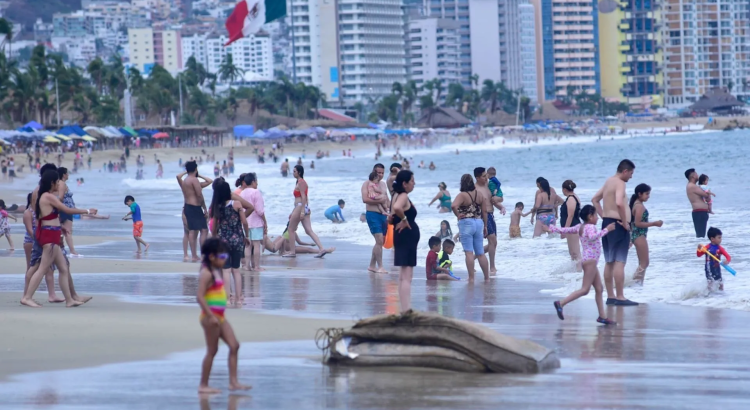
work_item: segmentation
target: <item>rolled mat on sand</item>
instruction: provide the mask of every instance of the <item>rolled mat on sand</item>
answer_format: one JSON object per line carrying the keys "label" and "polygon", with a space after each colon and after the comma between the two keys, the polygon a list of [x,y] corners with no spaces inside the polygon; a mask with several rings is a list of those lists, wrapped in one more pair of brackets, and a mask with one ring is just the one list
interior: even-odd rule
{"label": "rolled mat on sand", "polygon": [[553,351],[533,342],[499,334],[475,323],[450,318],[429,312],[416,312],[411,310],[399,315],[381,315],[361,320],[348,330],[330,329],[320,332],[317,338],[318,344],[327,353],[326,362],[330,364],[353,366],[406,366],[427,367],[466,372],[517,373],[540,373],[561,367],[559,360]]}

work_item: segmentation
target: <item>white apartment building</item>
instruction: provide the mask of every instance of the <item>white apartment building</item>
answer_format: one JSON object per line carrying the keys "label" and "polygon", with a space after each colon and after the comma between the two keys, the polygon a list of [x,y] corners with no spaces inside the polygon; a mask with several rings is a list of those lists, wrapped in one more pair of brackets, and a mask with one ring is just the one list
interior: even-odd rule
{"label": "white apartment building", "polygon": [[525,95],[530,98],[532,104],[536,104],[539,100],[538,91],[537,70],[535,13],[534,5],[527,3],[518,5],[519,49],[519,66],[521,79],[520,81]]}
{"label": "white apartment building", "polygon": [[337,99],[350,103],[363,102],[390,94],[393,82],[404,83],[407,78],[404,34],[405,22],[400,0],[340,0],[333,2],[326,0],[290,0],[287,13],[288,25],[294,34],[293,71],[298,81],[319,86],[329,101]]}
{"label": "white apartment building", "polygon": [[59,37],[53,36],[51,39],[51,44],[56,51],[67,53],[70,63],[78,67],[83,68],[87,67],[88,63],[96,57],[96,48],[95,39],[92,37]]}
{"label": "white apartment building", "polygon": [[187,62],[190,57],[194,57],[200,63],[204,65],[204,67],[208,65],[206,50],[206,41],[209,34],[195,33],[187,36],[183,36],[181,41],[182,47],[181,56],[182,54],[182,67],[187,67]]}
{"label": "white apartment building", "polygon": [[409,20],[407,28],[407,38],[409,54],[409,78],[415,81],[418,86],[422,86],[425,82],[435,79],[440,79],[442,89],[440,103],[444,102],[447,94],[448,85],[455,83],[461,84],[460,57],[460,38],[459,31],[460,25],[457,21],[427,17],[425,18],[413,18]]}
{"label": "white apartment building", "polygon": [[461,82],[463,86],[467,88],[471,87],[472,65],[472,58],[471,35],[469,12],[469,0],[424,0],[422,9],[424,14],[428,16],[452,20],[459,22],[460,54],[459,64],[461,75]]}
{"label": "white apartment building", "polygon": [[335,23],[339,17],[335,2],[324,0],[312,0],[306,1],[294,0],[294,2],[288,1],[287,26],[293,33],[294,50],[290,58],[292,78],[300,82],[318,87],[328,101],[338,100],[341,96],[340,85],[339,54],[337,48],[338,27]]}
{"label": "white apartment building", "polygon": [[231,53],[234,65],[245,71],[245,78],[254,81],[273,81],[273,49],[270,35],[262,31],[253,36],[245,37],[234,42],[229,47],[223,47],[229,39],[224,35],[215,33],[207,36],[205,41],[206,69],[211,73],[218,73],[226,55]]}

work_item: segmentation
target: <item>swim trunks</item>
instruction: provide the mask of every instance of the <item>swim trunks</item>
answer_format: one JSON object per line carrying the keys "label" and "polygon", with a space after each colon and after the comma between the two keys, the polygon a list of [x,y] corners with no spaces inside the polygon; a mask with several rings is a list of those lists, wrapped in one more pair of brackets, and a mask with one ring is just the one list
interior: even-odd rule
{"label": "swim trunks", "polygon": [[184,212],[187,222],[188,230],[192,231],[199,230],[204,230],[208,229],[206,218],[203,211],[202,207],[194,205],[185,204]]}
{"label": "swim trunks", "polygon": [[141,221],[136,221],[138,222],[133,222],[133,236],[136,237],[142,237],[143,231],[143,222]]}
{"label": "swim trunks", "polygon": [[521,236],[521,231],[520,226],[510,226],[510,234],[509,232],[510,238],[520,238]]}
{"label": "swim trunks", "polygon": [[626,263],[628,254],[630,239],[629,232],[619,223],[619,219],[604,217],[602,221],[601,229],[605,229],[610,223],[615,223],[615,229],[602,238],[602,248],[606,263],[619,262]]}
{"label": "swim trunks", "polygon": [[487,236],[494,235],[496,235],[496,224],[494,219],[494,215],[490,212],[487,216]]}
{"label": "swim trunks", "polygon": [[376,212],[370,211],[366,211],[366,220],[371,233],[372,235],[379,234],[385,234],[387,231],[387,216],[383,214]]}
{"label": "swim trunks", "polygon": [[708,210],[693,210],[692,216],[694,227],[696,233],[696,237],[701,238],[705,237],[709,218]]}

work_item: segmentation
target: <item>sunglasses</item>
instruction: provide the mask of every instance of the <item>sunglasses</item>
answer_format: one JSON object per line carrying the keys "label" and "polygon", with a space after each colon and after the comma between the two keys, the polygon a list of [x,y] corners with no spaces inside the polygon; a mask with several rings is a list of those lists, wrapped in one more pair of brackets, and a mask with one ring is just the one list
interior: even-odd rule
{"label": "sunglasses", "polygon": [[227,253],[221,253],[217,255],[217,257],[218,259],[225,260],[229,258],[229,254]]}

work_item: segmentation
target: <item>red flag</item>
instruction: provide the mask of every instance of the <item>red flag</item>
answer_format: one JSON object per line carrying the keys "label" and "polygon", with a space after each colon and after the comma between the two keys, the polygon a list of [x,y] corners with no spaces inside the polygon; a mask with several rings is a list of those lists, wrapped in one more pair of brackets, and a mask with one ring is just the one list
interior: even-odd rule
{"label": "red flag", "polygon": [[246,0],[241,0],[227,19],[225,25],[229,35],[229,41],[224,45],[226,46],[244,37],[243,30],[246,19],[249,13],[248,10],[248,4]]}

